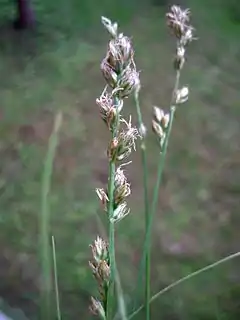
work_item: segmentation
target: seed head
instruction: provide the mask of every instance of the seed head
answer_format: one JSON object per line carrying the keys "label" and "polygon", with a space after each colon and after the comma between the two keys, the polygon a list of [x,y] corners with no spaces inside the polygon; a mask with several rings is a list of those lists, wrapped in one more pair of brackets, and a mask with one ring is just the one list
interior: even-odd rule
{"label": "seed head", "polygon": [[192,26],[188,26],[185,31],[180,40],[180,45],[185,46],[187,46],[191,41],[197,39],[193,37],[193,32],[194,28]]}
{"label": "seed head", "polygon": [[110,267],[106,260],[102,260],[102,262],[101,260],[98,267],[98,271],[99,275],[104,282],[107,283],[109,282],[110,278]]}
{"label": "seed head", "polygon": [[104,90],[100,97],[96,99],[96,102],[98,106],[100,111],[100,115],[102,119],[106,124],[108,126],[109,130],[112,130],[116,120],[116,116],[120,113],[123,106],[123,101],[119,99],[117,100],[119,101],[118,105],[115,105],[115,101],[113,95],[106,92],[105,88]]}
{"label": "seed head", "polygon": [[[131,193],[131,189],[123,170],[122,171],[122,166],[127,164],[122,164],[122,165],[118,167],[115,173],[114,180],[114,208],[117,208]],[[105,211],[108,211],[107,208],[109,202],[109,198],[108,193],[109,195],[109,190],[104,191],[104,189],[96,189],[96,191],[100,199],[104,206]]]}
{"label": "seed head", "polygon": [[101,17],[101,21],[104,26],[113,38],[117,37],[118,26],[116,22],[114,23],[109,19],[103,16]]}
{"label": "seed head", "polygon": [[125,159],[131,154],[132,150],[135,150],[135,140],[140,136],[137,129],[137,128],[131,126],[131,116],[129,122],[127,122],[123,119],[120,119],[120,122],[124,123],[127,127],[126,129],[122,129],[118,134],[118,136],[113,139],[112,140],[109,145],[107,154],[108,154],[109,159],[115,159],[119,161]]}
{"label": "seed head", "polygon": [[117,160],[122,160],[127,158],[132,151],[133,149],[134,151],[136,150],[135,141],[139,135],[138,131],[136,127],[132,127],[131,120],[131,115],[128,123],[123,119],[120,121],[126,125],[126,129],[124,129],[119,133],[118,138],[117,156]]}
{"label": "seed head", "polygon": [[107,83],[111,88],[115,88],[117,84],[118,78],[118,76],[116,72],[112,67],[109,62],[109,58],[108,56],[103,59],[100,67],[103,75]]}
{"label": "seed head", "polygon": [[89,265],[96,280],[97,280],[99,287],[101,287],[101,289],[104,289],[104,284],[108,284],[109,283],[110,275],[110,267],[106,260],[101,260],[97,263],[94,261],[89,261]]}
{"label": "seed head", "polygon": [[117,39],[117,44],[121,53],[121,59],[124,64],[129,64],[131,61],[133,57],[134,52],[133,50],[131,41],[129,37],[125,36],[122,34],[120,34]]}
{"label": "seed head", "polygon": [[143,124],[145,123],[141,123],[139,129],[139,134],[141,138],[142,139],[146,137],[147,133],[147,129],[145,125]]}
{"label": "seed head", "polygon": [[127,204],[128,203],[125,202],[121,203],[114,211],[113,216],[114,217],[110,218],[112,222],[116,223],[117,222],[118,222],[123,219],[123,218],[129,214],[130,210],[131,209],[127,208]]}
{"label": "seed head", "polygon": [[163,129],[166,130],[168,128],[170,117],[170,116],[168,113],[164,115],[161,120],[161,124]]}
{"label": "seed head", "polygon": [[[164,111],[158,107],[156,106],[154,106],[153,109],[153,119],[156,123],[160,125],[163,130],[167,129],[169,121],[169,117],[170,118],[168,113],[164,113]],[[153,124],[153,127],[155,127],[155,124]],[[157,127],[156,130],[158,131]]]}
{"label": "seed head", "polygon": [[132,45],[130,39],[122,34],[119,35],[119,36],[111,40],[110,40],[108,48],[108,62],[118,75],[123,71],[125,67],[129,65],[133,56],[133,52]]}
{"label": "seed head", "polygon": [[103,190],[105,189],[100,188],[96,188],[96,192],[100,200],[102,205],[103,205],[105,211],[106,209],[107,211],[107,203],[109,200],[107,195],[105,191]]}
{"label": "seed head", "polygon": [[102,319],[106,319],[106,317],[104,309],[100,301],[92,297],[91,298],[91,304],[89,308],[90,312],[94,315],[100,316],[101,318]]}
{"label": "seed head", "polygon": [[153,108],[153,112],[154,120],[155,118],[156,122],[161,123],[162,118],[164,117],[164,113],[163,110],[158,107],[154,106]]}
{"label": "seed head", "polygon": [[176,91],[176,104],[181,104],[187,101],[188,100],[189,92],[188,87],[183,87],[183,88]]}
{"label": "seed head", "polygon": [[159,123],[153,119],[152,122],[152,129],[153,131],[159,139],[162,139],[164,136],[164,131],[160,124],[161,123]]}
{"label": "seed head", "polygon": [[166,14],[167,19],[167,23],[169,27],[173,32],[175,36],[179,39],[185,34],[188,28],[188,25],[187,25],[190,19],[190,11],[189,9],[183,10],[178,6],[174,5],[171,8],[170,12]]}
{"label": "seed head", "polygon": [[89,267],[91,268],[93,276],[94,276],[98,284],[98,290],[100,294],[102,302],[105,299],[109,282],[110,277],[109,256],[108,247],[105,241],[103,240],[99,237],[97,237],[97,240],[95,240],[94,244],[89,247],[91,247],[93,256],[93,260],[89,262]]}
{"label": "seed head", "polygon": [[130,185],[127,181],[127,179],[125,175],[124,176],[124,172],[121,168],[121,165],[116,171],[114,181],[115,188],[114,191],[114,201],[115,207],[116,207],[124,201],[126,197],[127,197],[131,194],[131,190]]}
{"label": "seed head", "polygon": [[169,125],[170,117],[169,113],[163,113],[165,112],[161,109],[155,106],[154,105],[153,110],[152,129],[158,140],[161,149],[163,145],[165,140],[167,130]]}
{"label": "seed head", "polygon": [[100,239],[99,235],[92,245],[90,245],[92,252],[93,258],[96,263],[98,263],[102,260],[108,260],[108,246],[106,242],[101,238]]}
{"label": "seed head", "polygon": [[125,69],[123,74],[119,81],[118,85],[119,87],[119,97],[121,98],[125,98],[129,96],[133,91],[137,89],[140,85],[139,73],[133,68],[129,66]]}
{"label": "seed head", "polygon": [[185,48],[182,46],[177,46],[176,55],[174,61],[174,66],[175,70],[181,70],[183,68],[185,61]]}

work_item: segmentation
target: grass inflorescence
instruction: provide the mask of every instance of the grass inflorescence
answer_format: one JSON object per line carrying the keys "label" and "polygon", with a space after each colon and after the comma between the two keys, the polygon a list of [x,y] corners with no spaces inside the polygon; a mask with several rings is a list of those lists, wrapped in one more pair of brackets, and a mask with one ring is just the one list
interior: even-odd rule
{"label": "grass inflorescence", "polygon": [[[176,51],[173,61],[173,67],[175,71],[175,80],[169,106],[166,111],[154,105],[152,119],[152,130],[157,140],[157,147],[159,151],[159,155],[155,186],[151,199],[148,188],[148,171],[147,164],[148,152],[147,139],[148,131],[143,119],[139,96],[141,88],[141,83],[134,60],[134,51],[132,41],[126,36],[118,32],[118,25],[107,18],[102,17],[102,23],[110,35],[106,56],[101,63],[101,70],[106,82],[106,86],[97,101],[101,117],[110,133],[110,139],[107,149],[109,167],[108,184],[106,188],[98,188],[96,191],[107,217],[108,223],[108,234],[105,240],[99,237],[91,246],[93,257],[90,266],[98,285],[99,298],[91,298],[91,312],[104,320],[119,319],[125,320],[134,318],[140,311],[144,310],[145,320],[151,320],[151,304],[157,297],[185,281],[217,266],[222,263],[239,256],[239,252],[196,271],[168,286],[153,296],[151,290],[151,240],[154,218],[157,208],[158,200],[170,137],[176,112],[180,112],[179,107],[188,101],[189,93],[189,87],[180,85],[180,77],[186,61],[186,52],[190,43],[195,40],[194,36],[195,30],[190,23],[190,9],[184,10],[174,4],[166,15],[166,21],[169,28],[176,40]],[[117,268],[115,254],[116,223],[126,217],[130,211],[127,205],[126,199],[131,193],[131,187],[122,168],[130,163],[125,161],[135,149],[135,140],[140,141],[144,191],[143,193],[145,218],[145,234],[142,252],[142,257],[139,268],[136,287],[130,303],[125,303],[123,293],[115,290],[116,272]],[[131,117],[127,122],[122,115],[126,100],[133,92],[138,122],[137,127],[133,127]],[[137,308],[135,298],[141,291],[144,283],[144,304]],[[116,310],[115,296],[121,294],[116,300],[124,302]],[[132,313],[130,314],[130,304]]]}

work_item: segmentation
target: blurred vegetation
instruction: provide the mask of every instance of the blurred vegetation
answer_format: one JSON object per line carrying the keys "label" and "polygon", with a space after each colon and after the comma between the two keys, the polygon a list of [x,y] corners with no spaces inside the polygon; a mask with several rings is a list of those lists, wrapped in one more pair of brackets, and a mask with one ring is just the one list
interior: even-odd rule
{"label": "blurred vegetation", "polygon": [[[104,153],[107,141],[107,133],[99,118],[95,102],[103,86],[99,65],[106,48],[106,35],[100,24],[100,16],[104,15],[118,21],[124,32],[133,37],[136,53],[137,67],[141,70],[142,90],[141,98],[146,121],[150,124],[151,107],[156,104],[163,108],[168,103],[173,78],[171,57],[174,51],[174,44],[165,27],[164,14],[168,5],[160,1],[74,0],[33,0],[38,25],[35,31],[15,32],[9,25],[15,14],[13,1],[5,0],[0,5],[0,120],[0,280],[0,294],[5,304],[22,310],[29,319],[38,319],[40,286],[38,252],[38,218],[40,211],[41,185],[42,171],[55,114],[59,111],[63,111],[63,120],[55,162],[50,196],[51,228],[55,238],[62,314],[64,319],[91,319],[88,310],[89,297],[97,289],[88,268],[89,245],[99,232],[97,215],[101,213],[94,190],[104,184],[107,178],[107,166]],[[240,190],[239,118],[240,84],[239,76],[240,68],[240,2],[236,0],[184,0],[180,3],[191,8],[199,39],[189,51],[188,64],[182,80],[190,86],[190,99],[187,105],[178,111],[171,139],[167,164],[159,204],[159,211],[154,229],[153,270],[154,290],[158,290],[176,279],[226,255],[239,250],[240,236],[239,194]],[[225,320],[238,319],[240,315],[240,293],[239,258],[176,288],[165,295],[152,305],[153,319],[218,319]],[[132,214],[118,226],[117,259],[124,288],[127,294],[133,288],[143,240],[143,209],[139,154],[137,152],[130,170],[133,193],[131,200]],[[152,185],[155,177],[157,148],[150,134],[149,141],[149,165]],[[134,105],[130,99],[125,111],[136,119]]]}

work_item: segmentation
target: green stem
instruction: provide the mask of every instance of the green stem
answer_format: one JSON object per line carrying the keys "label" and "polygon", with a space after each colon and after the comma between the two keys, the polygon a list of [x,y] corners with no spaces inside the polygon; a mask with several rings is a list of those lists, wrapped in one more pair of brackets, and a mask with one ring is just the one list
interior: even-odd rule
{"label": "green stem", "polygon": [[[148,182],[147,177],[148,179],[147,159],[146,146],[146,141],[145,137],[142,137],[141,146],[141,158],[143,170],[143,174],[144,192],[144,201],[145,221],[145,226],[147,225],[149,213],[149,209],[148,192]],[[143,123],[141,110],[139,100],[139,90],[136,90],[134,94],[134,98],[136,107],[138,122],[139,129],[145,125]]]}
{"label": "green stem", "polygon": [[[115,165],[116,160],[113,155],[113,157],[110,161],[109,168],[109,172],[108,195],[109,199],[108,206],[108,210],[109,228],[108,232],[109,240],[109,249],[110,271],[110,279],[107,297],[106,316],[107,320],[112,320],[112,310],[114,303],[114,294],[115,272],[116,267],[115,254],[115,225],[113,220],[114,210],[114,181],[116,169],[116,163]],[[111,141],[117,136],[119,124],[119,116],[117,112],[116,122],[112,131]],[[117,108],[119,102],[117,97],[115,97],[115,104]]]}
{"label": "green stem", "polygon": [[172,128],[173,121],[176,108],[175,106],[171,106],[170,111],[170,117],[169,124],[167,130],[162,152],[160,156],[160,159],[157,171],[157,179],[156,184],[154,190],[152,205],[150,218],[149,220],[148,233],[147,233],[150,240],[152,226],[153,220],[156,210],[158,201],[159,191],[162,180],[162,175],[165,163],[165,159],[166,157],[169,140]]}
{"label": "green stem", "polygon": [[60,112],[56,117],[54,125],[53,131],[50,137],[43,173],[42,182],[41,208],[39,220],[40,228],[39,242],[40,250],[40,258],[42,277],[41,300],[41,319],[50,320],[52,319],[51,314],[51,291],[52,287],[51,266],[51,257],[50,236],[50,218],[49,203],[48,198],[50,191],[51,180],[53,167],[53,163],[58,141],[58,133],[61,125],[62,119],[62,115]]}
{"label": "green stem", "polygon": [[[110,270],[110,274],[111,274],[108,291],[107,304],[107,320],[111,320],[112,316],[112,309],[114,302],[114,291],[115,271],[115,229],[114,222],[110,221],[109,224],[109,250]],[[111,166],[114,173],[115,169],[112,167],[114,166]],[[109,210],[109,214],[111,211],[113,210]]]}
{"label": "green stem", "polygon": [[109,172],[109,184],[108,188],[109,196],[108,210],[109,224],[109,229],[108,233],[109,237],[109,249],[110,271],[110,279],[107,298],[107,311],[106,309],[107,320],[111,320],[112,314],[112,309],[114,301],[114,291],[115,269],[115,228],[114,223],[112,219],[114,211],[114,178],[116,169],[115,164],[116,163],[112,160],[110,161]]}
{"label": "green stem", "polygon": [[180,72],[179,69],[176,73],[176,76],[175,83],[171,99],[170,108],[170,118],[168,127],[166,132],[166,136],[164,142],[162,153],[160,153],[160,155],[157,172],[157,178],[156,185],[155,185],[153,198],[151,212],[150,225],[149,227],[150,231],[150,235],[151,233],[152,224],[153,220],[153,216],[154,216],[156,211],[159,193],[159,189],[161,184],[163,170],[164,168],[165,160],[168,146],[170,134],[171,134],[172,126],[176,107],[174,105],[174,99],[177,89],[178,91],[180,76]]}
{"label": "green stem", "polygon": [[146,309],[146,315],[148,316],[147,320],[151,319],[150,318],[150,308],[149,304],[150,300],[150,289],[151,271],[150,266],[151,268],[150,260],[151,262],[151,238],[152,228],[153,222],[157,207],[159,192],[160,187],[162,180],[162,176],[165,163],[165,160],[167,152],[169,140],[172,128],[176,107],[173,105],[176,92],[179,86],[180,74],[179,69],[176,74],[175,84],[174,87],[171,99],[170,108],[170,115],[169,124],[166,132],[166,136],[164,141],[162,153],[161,152],[157,171],[157,177],[156,184],[154,190],[151,212],[149,217],[148,222],[146,233],[146,237],[145,241],[146,245],[146,249],[145,253],[146,257]]}
{"label": "green stem", "polygon": [[[147,227],[149,223],[149,211],[148,188],[148,177],[147,160],[146,145],[146,141],[145,136],[142,137],[141,146],[141,158],[143,170],[143,174],[144,196],[144,200],[145,222],[145,236],[147,231]],[[150,270],[151,266],[150,253],[148,253],[145,258],[145,263],[146,267],[145,272],[145,291],[146,313],[146,320],[150,320],[150,306],[149,302],[150,298]],[[139,91],[138,88],[135,92],[134,97],[136,108],[139,128],[143,127],[144,126],[142,118],[142,116],[139,99]],[[144,270],[144,265],[142,265],[139,271],[136,289],[136,293],[137,292],[139,291],[140,283],[141,285],[142,274]],[[136,302],[135,300],[134,307],[135,309],[135,304]],[[137,296],[136,294],[133,296]]]}
{"label": "green stem", "polygon": [[[158,292],[151,298],[150,303],[151,303],[156,300],[159,296],[169,291],[170,290],[186,281],[187,281],[193,278],[194,277],[198,276],[203,273],[212,269],[235,258],[240,257],[240,252],[238,252],[224,258],[217,261],[200,269],[199,269],[192,273],[182,278],[181,278],[168,286]],[[144,307],[144,305],[143,305],[140,307],[128,317],[128,320],[130,320],[138,314]]]}
{"label": "green stem", "polygon": [[170,106],[170,115],[169,124],[166,132],[166,136],[164,141],[162,153],[160,154],[160,158],[158,163],[157,176],[156,184],[154,188],[154,192],[151,209],[150,213],[146,219],[147,225],[145,233],[144,249],[140,265],[140,281],[138,278],[138,282],[141,282],[142,277],[141,276],[143,272],[145,266],[145,298],[146,318],[149,319],[150,317],[150,294],[151,289],[150,285],[151,271],[151,236],[153,220],[155,215],[158,199],[160,184],[161,186],[162,175],[164,167],[167,150],[169,139],[171,132],[175,111],[174,103],[176,91],[178,90],[180,77],[180,72],[181,71],[177,70],[176,77],[171,99]]}
{"label": "green stem", "polygon": [[55,296],[57,312],[57,320],[61,320],[60,302],[59,296],[58,279],[57,267],[56,254],[56,249],[54,236],[52,236],[52,245],[53,263],[54,278]]}
{"label": "green stem", "polygon": [[171,107],[169,125],[167,130],[162,152],[161,157],[158,168],[156,185],[154,191],[151,213],[149,217],[148,222],[145,241],[144,246],[145,257],[146,263],[146,272],[145,270],[146,276],[145,282],[146,290],[145,301],[146,315],[146,319],[149,320],[150,318],[150,306],[151,284],[150,286],[151,280],[151,239],[152,227],[155,214],[158,200],[159,189],[161,184],[163,170],[167,151],[168,143],[172,127],[173,119],[174,119],[175,107],[173,106]]}
{"label": "green stem", "polygon": [[145,316],[146,320],[150,320],[150,307],[151,289],[151,249],[149,249],[146,255],[145,263],[146,263],[145,281]]}

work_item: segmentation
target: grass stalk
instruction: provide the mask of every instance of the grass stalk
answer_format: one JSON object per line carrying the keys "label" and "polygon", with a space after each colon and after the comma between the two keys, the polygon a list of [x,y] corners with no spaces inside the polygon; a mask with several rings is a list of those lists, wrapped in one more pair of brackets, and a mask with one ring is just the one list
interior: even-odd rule
{"label": "grass stalk", "polygon": [[[143,177],[144,197],[144,204],[145,222],[145,226],[148,224],[149,212],[148,189],[148,174],[147,161],[146,144],[146,140],[144,136],[142,138],[140,147],[141,151],[141,159],[143,170]],[[136,108],[138,123],[139,130],[141,131],[142,130],[140,129],[145,127],[143,122],[139,99],[139,90],[135,90],[134,97],[135,104]]]}
{"label": "grass stalk", "polygon": [[58,133],[61,125],[62,119],[62,114],[58,113],[55,119],[53,130],[49,140],[48,148],[43,171],[42,181],[41,204],[41,208],[39,220],[40,230],[39,242],[40,258],[42,277],[42,285],[40,295],[41,319],[50,320],[52,319],[51,314],[51,295],[52,287],[51,264],[51,258],[50,235],[50,214],[48,197],[50,192],[51,179],[52,175],[54,158],[58,142]]}
{"label": "grass stalk", "polygon": [[[109,286],[108,291],[107,305],[106,316],[107,314],[106,318],[107,320],[111,320],[112,318],[112,310],[114,303],[114,290],[115,270],[115,227],[114,222],[110,221],[109,224],[109,252],[110,266],[110,270],[111,274]],[[111,167],[110,165],[112,172],[115,172],[115,167],[114,169],[112,165]],[[109,212],[111,212],[110,209]]]}
{"label": "grass stalk", "polygon": [[170,115],[169,125],[166,133],[166,137],[164,143],[162,153],[160,156],[160,159],[157,172],[157,180],[155,185],[153,198],[151,210],[149,217],[148,222],[146,229],[144,248],[144,254],[146,266],[145,271],[145,300],[146,316],[146,320],[150,320],[150,307],[151,285],[151,241],[152,227],[155,214],[157,206],[159,191],[162,179],[162,175],[164,167],[168,144],[169,139],[171,132],[175,111],[175,106],[171,106]]}
{"label": "grass stalk", "polygon": [[[183,277],[161,290],[151,297],[150,302],[151,303],[155,301],[158,297],[184,282],[189,280],[205,272],[215,268],[222,264],[227,262],[238,257],[240,257],[240,252],[237,252],[215,262],[204,267],[200,269],[199,269],[192,273],[187,275],[188,276]],[[135,311],[128,317],[128,320],[130,320],[136,316],[144,307],[144,305],[143,305],[140,307]]]}
{"label": "grass stalk", "polygon": [[146,243],[145,248],[145,259],[146,263],[145,276],[145,300],[146,316],[146,320],[150,320],[150,306],[151,284],[151,241],[152,227],[157,207],[159,192],[160,187],[162,180],[162,176],[164,168],[168,145],[173,123],[175,111],[176,107],[173,105],[174,97],[179,86],[180,74],[179,69],[176,73],[176,77],[170,105],[170,118],[168,127],[166,133],[166,137],[164,141],[162,153],[161,151],[159,160],[158,164],[157,175],[156,183],[154,189],[151,210],[148,221],[146,230],[145,243]]}
{"label": "grass stalk", "polygon": [[179,86],[180,74],[180,73],[179,69],[176,73],[176,77],[170,105],[170,118],[168,127],[166,133],[166,139],[165,137],[162,153],[160,153],[159,162],[158,160],[157,177],[156,184],[155,184],[152,203],[151,212],[149,221],[149,225],[148,229],[150,229],[150,236],[152,227],[153,219],[156,211],[159,193],[160,185],[161,185],[163,169],[164,169],[166,155],[170,136],[176,107],[173,105],[174,101],[174,97]]}
{"label": "grass stalk", "polygon": [[[148,176],[147,161],[146,144],[146,140],[144,136],[142,138],[140,147],[141,151],[141,157],[143,176],[144,198],[144,202],[145,224],[145,234],[147,233],[147,229],[149,224],[149,210],[148,187]],[[148,277],[150,272],[150,256],[147,254],[145,258],[145,267],[146,265],[145,272],[145,290],[146,312],[146,320],[150,320],[150,307],[149,309],[150,291],[149,281]],[[134,97],[137,115],[139,129],[143,128],[144,131],[144,126],[143,122],[139,99],[139,89],[135,90]],[[141,284],[142,274],[144,270],[143,266],[141,266],[139,272],[137,281],[136,292],[138,292]],[[136,302],[134,300],[134,308]]]}
{"label": "grass stalk", "polygon": [[[109,172],[108,195],[109,199],[108,208],[108,212],[109,228],[108,232],[109,240],[109,249],[110,271],[110,280],[107,297],[106,316],[106,320],[112,320],[112,311],[114,303],[115,279],[115,271],[116,267],[115,254],[115,224],[112,218],[114,213],[114,182],[116,170],[116,160],[114,157],[110,160],[109,167]],[[114,127],[112,131],[111,142],[116,136],[118,131],[119,121],[119,117],[117,114]],[[115,96],[115,105],[118,106],[118,100]]]}
{"label": "grass stalk", "polygon": [[[157,178],[156,183],[154,188],[152,204],[150,213],[148,213],[146,220],[145,218],[146,224],[145,236],[143,254],[141,259],[138,283],[137,288],[139,287],[139,283],[141,283],[142,275],[145,269],[145,301],[146,315],[146,319],[150,319],[150,306],[151,284],[150,286],[151,278],[151,239],[152,227],[155,214],[157,206],[159,191],[162,179],[162,175],[164,167],[167,150],[173,122],[174,118],[175,111],[175,107],[173,104],[175,95],[177,90],[178,90],[180,77],[180,72],[179,69],[176,73],[175,83],[172,94],[170,105],[170,115],[169,124],[166,133],[166,137],[163,146],[162,151],[159,158],[157,172]],[[149,211],[149,204],[147,209]]]}
{"label": "grass stalk", "polygon": [[56,253],[55,240],[53,235],[52,237],[52,245],[53,263],[54,279],[55,295],[57,316],[57,320],[61,320],[60,302],[59,295],[58,281],[57,264],[56,257]]}

